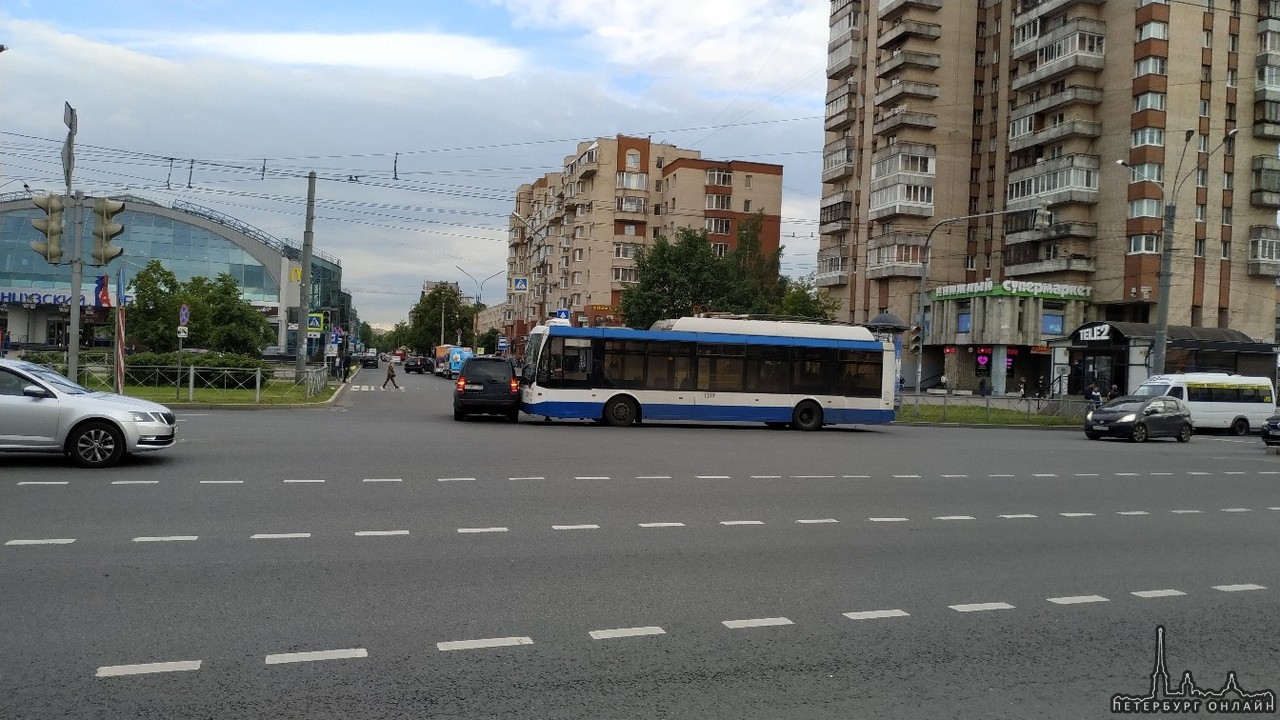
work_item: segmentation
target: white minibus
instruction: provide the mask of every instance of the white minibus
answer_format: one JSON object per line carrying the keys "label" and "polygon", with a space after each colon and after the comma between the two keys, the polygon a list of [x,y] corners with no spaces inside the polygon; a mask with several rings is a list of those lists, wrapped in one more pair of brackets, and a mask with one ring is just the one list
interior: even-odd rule
{"label": "white minibus", "polygon": [[1170,396],[1184,400],[1190,408],[1193,424],[1197,430],[1206,428],[1229,429],[1234,435],[1244,435],[1261,427],[1269,416],[1276,413],[1275,393],[1271,379],[1264,377],[1252,377],[1219,373],[1187,373],[1177,374],[1153,375],[1141,384],[1134,394],[1148,396]]}

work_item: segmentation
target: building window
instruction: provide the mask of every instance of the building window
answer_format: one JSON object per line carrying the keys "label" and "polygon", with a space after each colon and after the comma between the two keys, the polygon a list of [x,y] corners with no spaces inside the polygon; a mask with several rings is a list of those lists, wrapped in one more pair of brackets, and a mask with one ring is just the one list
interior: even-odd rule
{"label": "building window", "polygon": [[636,172],[618,172],[616,176],[616,188],[620,189],[647,190],[647,174]]}
{"label": "building window", "polygon": [[581,262],[584,257],[584,251],[581,247],[573,250],[573,262]]}
{"label": "building window", "polygon": [[1235,69],[1227,69],[1227,87],[1236,87],[1238,80],[1238,71]]}
{"label": "building window", "polygon": [[1256,239],[1250,241],[1250,260],[1263,260],[1280,261],[1280,239]]}
{"label": "building window", "polygon": [[750,174],[746,174],[744,177],[744,188],[749,189],[752,187],[752,182],[753,176]]}
{"label": "building window", "polygon": [[751,199],[745,199],[744,203],[743,212],[751,212]]}
{"label": "building window", "polygon": [[1229,172],[1225,172],[1223,176],[1223,190],[1229,190],[1233,189],[1233,173]]}
{"label": "building window", "polygon": [[638,245],[627,243],[614,243],[615,258],[628,259],[634,258],[639,248]]}
{"label": "building window", "polygon": [[1151,234],[1144,234],[1140,235],[1134,235],[1129,237],[1129,249],[1128,254],[1153,254],[1159,252],[1159,239],[1157,235]]}
{"label": "building window", "polygon": [[707,180],[706,184],[709,186],[732,186],[732,176],[731,172],[718,169],[711,169],[707,171]]}
{"label": "building window", "polygon": [[636,268],[620,267],[615,267],[613,270],[613,278],[614,282],[633,283],[638,282],[638,274]]}
{"label": "building window", "polygon": [[1208,170],[1204,168],[1196,168],[1196,187],[1207,187],[1208,181]]}
{"label": "building window", "polygon": [[1145,127],[1131,131],[1131,147],[1152,146],[1158,146],[1163,147],[1164,143],[1164,131],[1162,128],[1150,127]]}
{"label": "building window", "polygon": [[1204,204],[1195,204],[1195,222],[1205,222],[1207,218],[1207,206]]}
{"label": "building window", "polygon": [[1149,56],[1138,60],[1135,64],[1135,77],[1139,77],[1147,75],[1163,75],[1167,74],[1167,59],[1162,57],[1154,56]]}
{"label": "building window", "polygon": [[705,197],[705,208],[709,210],[731,210],[731,195],[719,194],[707,194]]}
{"label": "building window", "polygon": [[1231,207],[1224,207],[1222,210],[1222,215],[1221,224],[1227,226],[1233,225],[1233,215]]}
{"label": "building window", "polygon": [[1209,117],[1210,113],[1210,100],[1202,99],[1199,104],[1199,117]]}
{"label": "building window", "polygon": [[636,170],[640,169],[640,155],[639,151],[633,149],[626,152],[626,168],[629,170]]}
{"label": "building window", "polygon": [[729,250],[729,245],[726,243],[712,243],[711,246],[715,257],[720,258],[724,258]]}
{"label": "building window", "polygon": [[631,223],[627,223],[623,225],[623,235],[629,236],[633,236],[637,235],[637,226]]}
{"label": "building window", "polygon": [[1158,163],[1145,163],[1131,166],[1131,183],[1147,181],[1158,183],[1162,183],[1163,179],[1163,165]]}
{"label": "building window", "polygon": [[1201,238],[1196,238],[1194,242],[1194,257],[1204,257],[1205,251],[1205,239]]}
{"label": "building window", "polygon": [[730,232],[730,220],[726,218],[705,218],[705,228],[709,234],[722,235],[728,235]]}
{"label": "building window", "polygon": [[647,201],[645,197],[628,196],[616,198],[616,210],[620,212],[645,213],[647,209]]}
{"label": "building window", "polygon": [[1143,24],[1137,28],[1136,37],[1136,42],[1141,42],[1148,39],[1155,39],[1168,40],[1168,26],[1165,22],[1152,21]]}
{"label": "building window", "polygon": [[956,333],[966,333],[971,332],[971,312],[967,311],[957,312],[956,323]]}
{"label": "building window", "polygon": [[965,256],[965,270],[972,271],[976,270],[976,260],[975,255],[969,254]]}
{"label": "building window", "polygon": [[572,283],[574,286],[583,284],[583,274],[580,270],[572,273]]}
{"label": "building window", "polygon": [[1231,249],[1231,245],[1230,241],[1223,241],[1221,245],[1221,259],[1230,261]]}
{"label": "building window", "polygon": [[1166,95],[1162,92],[1146,92],[1135,96],[1134,112],[1138,112],[1144,110],[1156,110],[1163,111],[1166,107]]}

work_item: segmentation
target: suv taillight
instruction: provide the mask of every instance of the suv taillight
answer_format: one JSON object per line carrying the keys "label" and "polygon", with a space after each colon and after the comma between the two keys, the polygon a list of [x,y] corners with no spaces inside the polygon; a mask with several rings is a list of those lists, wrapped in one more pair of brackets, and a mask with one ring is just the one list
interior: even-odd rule
{"label": "suv taillight", "polygon": [[464,392],[466,381],[465,377],[459,375],[459,376],[456,382],[456,392],[460,393]]}
{"label": "suv taillight", "polygon": [[510,392],[513,394],[518,394],[520,389],[520,380],[513,376],[510,380]]}

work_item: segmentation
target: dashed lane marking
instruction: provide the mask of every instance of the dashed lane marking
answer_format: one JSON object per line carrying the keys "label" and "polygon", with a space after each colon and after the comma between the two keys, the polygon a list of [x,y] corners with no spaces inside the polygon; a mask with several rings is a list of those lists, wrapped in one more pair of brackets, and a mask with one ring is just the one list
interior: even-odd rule
{"label": "dashed lane marking", "polygon": [[511,477],[507,479],[514,481],[546,480],[546,478],[542,476],[527,476],[523,477]]}
{"label": "dashed lane marking", "polygon": [[731,476],[725,475],[696,475],[694,479],[731,479]]}
{"label": "dashed lane marking", "polygon": [[269,665],[347,659],[359,659],[368,657],[367,649],[362,648],[285,653],[266,655],[265,664]]}
{"label": "dashed lane marking", "polygon": [[933,519],[937,520],[972,520],[977,519],[973,516],[967,515],[955,515],[951,516],[938,516]]}
{"label": "dashed lane marking", "polygon": [[1075,473],[1074,476],[1077,477],[1097,477],[1100,475],[1097,473]]}
{"label": "dashed lane marking", "polygon": [[1155,598],[1164,597],[1183,596],[1187,593],[1173,589],[1158,589],[1160,590],[1137,591],[1131,592],[1132,595],[1142,598]]}
{"label": "dashed lane marking", "polygon": [[1022,514],[1010,514],[1000,515],[999,518],[1010,519],[1022,519],[1037,518],[1038,516],[1034,514],[1024,513]]}
{"label": "dashed lane marking", "polygon": [[242,484],[245,482],[242,480],[203,480],[198,482],[201,484]]}
{"label": "dashed lane marking", "polygon": [[852,620],[857,620],[878,619],[909,616],[908,613],[900,609],[891,609],[887,610],[857,611],[844,613],[843,615]]}
{"label": "dashed lane marking", "polygon": [[261,533],[252,535],[250,539],[304,539],[312,537],[310,532],[301,532],[299,533]]}
{"label": "dashed lane marking", "polygon": [[801,519],[794,521],[798,524],[815,524],[838,523],[839,521],[833,518],[825,518],[821,519]]}
{"label": "dashed lane marking", "polygon": [[113,485],[154,485],[159,484],[159,480],[116,480],[109,483]]}
{"label": "dashed lane marking", "polygon": [[354,536],[361,537],[400,536],[408,536],[411,532],[408,530],[371,530],[369,531],[359,531],[353,532]]}
{"label": "dashed lane marking", "polygon": [[1116,512],[1117,515],[1128,516],[1133,516],[1150,515],[1150,512],[1142,510],[1137,510],[1135,511],[1120,511]]}
{"label": "dashed lane marking", "polygon": [[10,540],[5,543],[6,546],[54,545],[61,545],[75,543],[75,538],[49,538],[47,539],[18,539]]}
{"label": "dashed lane marking", "polygon": [[907,522],[909,518],[903,517],[871,517],[867,519],[871,522]]}
{"label": "dashed lane marking", "polygon": [[636,476],[636,480],[651,480],[668,479],[672,479],[672,476],[668,475],[653,475],[649,476]]}
{"label": "dashed lane marking", "polygon": [[1012,474],[990,474],[986,477],[993,478],[1012,478],[1017,476]]}
{"label": "dashed lane marking", "polygon": [[1048,602],[1060,605],[1079,604],[1103,602],[1109,602],[1109,599],[1098,595],[1086,595],[1082,596],[1070,596],[1047,598]]}
{"label": "dashed lane marking", "polygon": [[1188,471],[1187,474],[1194,476],[1205,476],[1210,475],[1213,473],[1202,471]]}
{"label": "dashed lane marking", "polygon": [[720,524],[726,526],[753,525],[763,525],[765,522],[758,520],[735,520],[731,521],[720,521]]}
{"label": "dashed lane marking", "polygon": [[125,665],[107,666],[99,667],[96,672],[96,677],[113,677],[160,673],[193,671],[199,670],[202,664],[202,660],[194,660]]}
{"label": "dashed lane marking", "polygon": [[1175,509],[1170,511],[1171,513],[1176,514],[1200,514],[1204,512],[1202,510],[1194,509]]}
{"label": "dashed lane marking", "polygon": [[958,612],[976,612],[1000,610],[1014,609],[1013,605],[1002,602],[991,602],[987,603],[981,603],[953,605],[947,607]]}
{"label": "dashed lane marking", "polygon": [[1222,508],[1220,512],[1229,513],[1236,513],[1251,512],[1251,508],[1232,507],[1234,508]]}
{"label": "dashed lane marking", "polygon": [[553,530],[567,531],[576,530],[587,530],[600,529],[599,524],[580,524],[576,525],[552,525]]}
{"label": "dashed lane marking", "polygon": [[477,479],[474,477],[449,477],[447,478],[437,478],[437,482],[461,482],[474,481]]}
{"label": "dashed lane marking", "polygon": [[21,481],[16,484],[19,486],[34,486],[57,485],[65,485],[69,484],[68,481]]}
{"label": "dashed lane marking", "polygon": [[533,644],[533,639],[527,636],[492,638],[470,640],[450,641],[437,643],[437,649],[441,651],[447,651],[509,647]]}
{"label": "dashed lane marking", "polygon": [[640,523],[638,527],[647,528],[662,528],[685,527],[685,523],[679,522],[652,522],[648,523]]}
{"label": "dashed lane marking", "polygon": [[608,476],[574,476],[574,480],[609,480],[612,479]]}
{"label": "dashed lane marking", "polygon": [[1255,584],[1233,584],[1229,585],[1212,586],[1213,589],[1225,592],[1233,592],[1262,590],[1267,589],[1263,586]]}
{"label": "dashed lane marking", "polygon": [[186,535],[184,536],[142,536],[133,538],[132,542],[138,543],[143,542],[170,542],[193,541],[198,540],[198,536],[192,535]]}
{"label": "dashed lane marking", "polygon": [[899,479],[919,478],[922,476],[918,474],[895,474],[891,477]]}
{"label": "dashed lane marking", "polygon": [[730,629],[744,629],[762,627],[791,625],[795,624],[790,619],[783,617],[773,617],[771,618],[762,618],[722,621],[723,625]]}
{"label": "dashed lane marking", "polygon": [[401,478],[366,478],[361,481],[367,483],[399,483],[404,480]]}
{"label": "dashed lane marking", "polygon": [[940,477],[947,478],[965,478],[970,477],[966,474],[944,474]]}
{"label": "dashed lane marking", "polygon": [[1062,512],[1064,513],[1059,513],[1061,516],[1070,518],[1085,517],[1091,517],[1096,515],[1096,513],[1088,512]]}
{"label": "dashed lane marking", "polygon": [[590,637],[596,640],[666,634],[662,627],[654,626],[638,627],[623,628],[600,630],[594,630],[589,632]]}
{"label": "dashed lane marking", "polygon": [[465,534],[490,533],[504,533],[510,530],[506,527],[469,527],[465,528],[457,528],[457,532]]}
{"label": "dashed lane marking", "polygon": [[792,478],[795,479],[834,479],[835,475],[793,475]]}
{"label": "dashed lane marking", "polygon": [[1033,477],[1041,478],[1052,477],[1058,477],[1057,473],[1032,473]]}
{"label": "dashed lane marking", "polygon": [[323,479],[285,479],[282,483],[289,484],[318,484],[327,482]]}
{"label": "dashed lane marking", "polygon": [[750,475],[751,479],[781,479],[782,475]]}

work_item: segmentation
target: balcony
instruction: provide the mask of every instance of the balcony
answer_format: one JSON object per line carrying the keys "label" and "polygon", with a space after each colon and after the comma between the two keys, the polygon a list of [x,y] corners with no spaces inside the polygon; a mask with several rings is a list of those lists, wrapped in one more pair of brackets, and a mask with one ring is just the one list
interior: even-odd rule
{"label": "balcony", "polygon": [[1253,156],[1251,163],[1253,186],[1250,195],[1250,203],[1255,206],[1275,208],[1280,207],[1280,159],[1272,155]]}
{"label": "balcony", "polygon": [[1006,245],[1010,245],[1028,242],[1070,238],[1083,238],[1092,239],[1097,237],[1098,227],[1096,223],[1065,221],[1052,224],[1042,230],[1030,230],[1006,233],[1005,238]]}
{"label": "balcony", "polygon": [[1068,256],[1012,265],[1004,265],[1005,277],[1020,277],[1047,274],[1069,272],[1092,273],[1096,272],[1096,259],[1084,255],[1075,254]]}
{"label": "balcony", "polygon": [[836,50],[842,45],[848,43],[857,43],[861,38],[861,28],[854,26],[847,26],[838,31],[833,28],[829,38],[828,51],[830,52]]}
{"label": "balcony", "polygon": [[837,78],[845,75],[858,66],[859,58],[854,52],[854,42],[849,41],[828,53],[827,72],[827,78]]}
{"label": "balcony", "polygon": [[940,86],[936,84],[911,81],[900,81],[890,85],[876,93],[875,102],[878,106],[889,104],[899,99],[914,98],[936,99],[940,94]]}
{"label": "balcony", "polygon": [[889,22],[895,20],[909,10],[914,8],[930,12],[936,12],[942,8],[942,0],[879,0],[879,20]]}
{"label": "balcony", "polygon": [[876,70],[877,77],[883,77],[906,67],[910,67],[931,70],[941,67],[941,58],[938,54],[915,51],[900,51],[893,54],[877,63]]}
{"label": "balcony", "polygon": [[878,40],[877,46],[883,49],[904,38],[920,38],[928,40],[935,40],[941,37],[942,31],[941,25],[912,20],[905,20],[893,25],[882,33]]}
{"label": "balcony", "polygon": [[873,126],[873,133],[878,134],[886,134],[894,132],[904,127],[911,127],[931,130],[937,127],[937,116],[933,114],[914,111],[902,111],[888,114],[876,120]]}
{"label": "balcony", "polygon": [[1015,12],[1015,17],[1018,23],[1029,21],[1034,16],[1046,16],[1060,10],[1079,4],[1102,5],[1107,0],[1019,0]]}
{"label": "balcony", "polygon": [[827,92],[824,127],[825,131],[837,131],[852,124],[854,118],[858,87],[856,82],[846,82]]}
{"label": "balcony", "polygon": [[1087,86],[1071,86],[1060,92],[1050,94],[1028,102],[1016,108],[1019,117],[1047,112],[1077,104],[1095,106],[1101,104],[1103,97],[1103,90],[1097,87]]}
{"label": "balcony", "polygon": [[837,286],[844,286],[849,284],[849,273],[846,269],[838,271],[816,272],[814,278],[815,286],[823,288]]}
{"label": "balcony", "polygon": [[856,160],[855,140],[853,138],[845,137],[824,147],[824,167],[821,178],[822,182],[829,183],[854,173],[857,167]]}
{"label": "balcony", "polygon": [[1255,121],[1252,130],[1252,134],[1254,138],[1275,141],[1280,141],[1280,122]]}
{"label": "balcony", "polygon": [[1029,87],[1046,82],[1079,70],[1085,70],[1099,73],[1105,65],[1104,55],[1095,53],[1075,52],[1046,63],[1033,71],[1019,76],[1012,82],[1012,90],[1021,91]]}
{"label": "balcony", "polygon": [[893,262],[877,265],[869,265],[866,270],[866,276],[870,279],[879,279],[895,277],[903,277],[920,278],[923,272],[922,264],[918,262]]}
{"label": "balcony", "polygon": [[1057,125],[1046,128],[1039,131],[1008,140],[1008,149],[1011,154],[1042,144],[1054,142],[1072,137],[1083,137],[1093,139],[1099,138],[1102,133],[1102,124],[1098,122],[1085,120],[1068,120]]}
{"label": "balcony", "polygon": [[877,220],[898,216],[912,218],[931,218],[934,214],[934,206],[931,202],[927,204],[902,201],[888,204],[868,211],[868,219]]}
{"label": "balcony", "polygon": [[1260,225],[1249,227],[1249,258],[1247,262],[1247,271],[1250,276],[1261,277],[1280,277],[1280,246],[1280,227]]}

